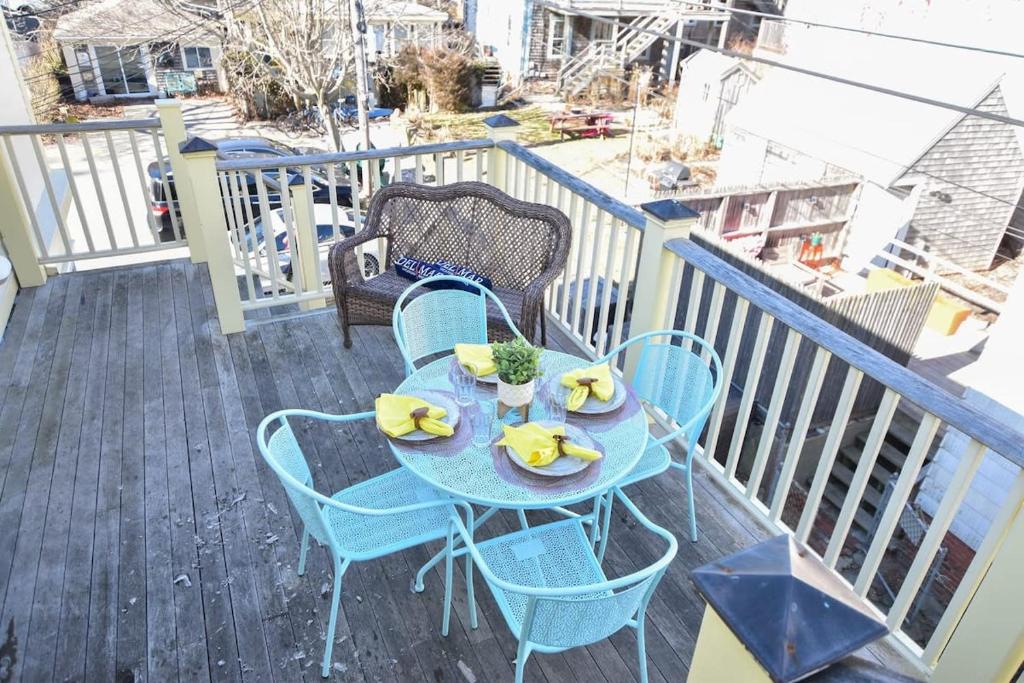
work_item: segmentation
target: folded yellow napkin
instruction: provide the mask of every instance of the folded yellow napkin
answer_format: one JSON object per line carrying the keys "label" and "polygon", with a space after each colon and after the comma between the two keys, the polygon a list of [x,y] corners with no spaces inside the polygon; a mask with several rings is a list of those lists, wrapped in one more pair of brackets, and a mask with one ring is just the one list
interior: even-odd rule
{"label": "folded yellow napkin", "polygon": [[559,437],[565,437],[565,427],[546,428],[536,423],[527,423],[519,427],[508,425],[503,426],[504,437],[496,443],[512,448],[527,464],[537,467],[547,466],[564,454],[578,457],[588,461],[598,460],[602,457],[599,452],[573,443],[567,439],[561,441],[562,453],[559,452]]}
{"label": "folded yellow napkin", "polygon": [[455,354],[458,361],[461,365],[469,370],[476,376],[481,377],[495,373],[497,369],[492,353],[490,345],[486,344],[465,344],[461,343],[455,345]]}
{"label": "folded yellow napkin", "polygon": [[591,393],[601,401],[608,401],[614,396],[614,385],[609,364],[604,364],[579,369],[563,374],[561,378],[561,384],[566,387],[572,389],[566,401],[566,408],[570,411],[578,410],[583,404]]}
{"label": "folded yellow napkin", "polygon": [[391,394],[382,394],[375,400],[376,419],[379,429],[390,437],[398,437],[408,434],[418,429],[440,436],[451,436],[454,432],[453,426],[440,421],[447,415],[446,410],[417,397]]}

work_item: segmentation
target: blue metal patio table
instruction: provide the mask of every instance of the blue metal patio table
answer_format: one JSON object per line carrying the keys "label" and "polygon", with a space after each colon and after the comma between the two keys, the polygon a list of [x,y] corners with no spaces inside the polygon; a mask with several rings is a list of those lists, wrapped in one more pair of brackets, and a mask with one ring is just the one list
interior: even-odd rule
{"label": "blue metal patio table", "polygon": [[[471,438],[460,439],[442,450],[410,444],[389,443],[397,460],[412,473],[434,488],[449,494],[454,498],[488,508],[476,519],[475,529],[501,509],[515,510],[522,525],[526,526],[525,510],[548,509],[565,510],[564,506],[591,500],[596,504],[599,498],[631,471],[641,457],[648,439],[646,413],[636,405],[633,410],[617,410],[612,416],[599,418],[570,415],[568,423],[584,430],[604,454],[596,472],[563,485],[531,485],[512,480],[499,471],[491,446],[475,446]],[[449,356],[434,361],[415,371],[396,389],[396,394],[423,391],[450,392],[454,389],[449,378],[453,361]],[[567,354],[545,349],[540,360],[544,376],[538,380],[538,386],[556,379],[565,372],[588,365],[590,361]],[[427,570],[443,558],[443,553],[434,557],[417,575],[416,590],[422,590],[422,580]],[[494,390],[478,382],[478,400],[497,400]],[[530,418],[542,420],[547,417],[544,406],[535,401]],[[459,429],[471,429],[469,416],[462,415]],[[512,423],[520,419],[511,410],[501,422]]]}

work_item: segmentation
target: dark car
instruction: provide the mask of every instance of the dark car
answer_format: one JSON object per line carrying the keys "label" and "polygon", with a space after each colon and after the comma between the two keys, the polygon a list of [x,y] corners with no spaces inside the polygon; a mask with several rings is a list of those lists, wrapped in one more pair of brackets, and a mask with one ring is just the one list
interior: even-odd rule
{"label": "dark car", "polygon": [[[181,230],[181,218],[178,209],[173,174],[168,160],[163,160],[163,169],[171,201],[168,200],[158,162],[152,162],[148,168],[151,212],[161,221],[161,236],[166,242],[174,239],[172,216],[173,211]],[[219,157],[223,159],[238,159],[294,156],[303,153],[278,142],[263,138],[233,138],[210,141],[217,146]],[[338,174],[333,189],[325,174],[314,168],[311,178],[313,200],[315,204],[329,204],[332,191],[339,206],[351,206],[351,188],[343,169]],[[246,191],[239,191],[243,200],[248,197],[250,211],[243,210],[244,221],[255,220],[262,212],[257,189],[257,179],[253,172],[242,174],[247,186]],[[279,194],[266,187],[267,207],[272,210],[282,207]],[[280,173],[275,169],[263,170],[263,176],[276,182]],[[303,172],[297,168],[285,168],[289,179]],[[316,150],[303,151],[315,154]]]}

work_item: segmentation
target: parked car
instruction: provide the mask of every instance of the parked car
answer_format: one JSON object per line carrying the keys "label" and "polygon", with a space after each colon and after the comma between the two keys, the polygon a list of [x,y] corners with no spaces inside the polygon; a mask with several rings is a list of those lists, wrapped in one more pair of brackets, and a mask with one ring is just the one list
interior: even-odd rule
{"label": "parked car", "polygon": [[[277,277],[290,282],[293,277],[291,245],[285,219],[283,207],[270,212],[268,216],[262,216],[255,221],[253,230],[250,231],[248,247],[251,253],[255,249],[258,261],[269,271],[269,247],[265,237],[268,232],[274,235],[274,243],[277,252],[278,266]],[[332,209],[329,205],[314,204],[314,219],[316,226],[317,239],[322,282],[327,283],[331,279],[328,264],[328,253],[335,240]],[[368,278],[379,274],[381,259],[376,241],[365,244],[363,252],[364,266],[364,276]],[[338,239],[354,236],[356,228],[352,210],[338,209]]]}
{"label": "parked car", "polygon": [[[180,226],[181,222],[173,176],[169,161],[165,159],[163,165],[171,201],[167,198],[160,172],[161,165],[154,161],[148,167],[150,182],[150,205],[152,213],[161,221],[161,237],[166,241],[173,240],[172,210]],[[320,150],[298,150],[269,139],[261,138],[234,138],[211,141],[217,146],[219,156],[224,159],[238,159],[295,156],[304,153],[316,153]],[[329,204],[332,190],[339,206],[351,206],[351,190],[344,168],[337,175],[333,190],[324,172],[312,173],[313,198],[314,204]],[[258,218],[262,211],[257,190],[257,177],[252,173],[244,173],[251,212],[244,212],[246,220]],[[267,208],[276,209],[281,206],[280,195],[267,187]],[[277,181],[279,172],[273,169],[263,171],[263,177]],[[288,180],[302,172],[296,168],[287,168]]]}

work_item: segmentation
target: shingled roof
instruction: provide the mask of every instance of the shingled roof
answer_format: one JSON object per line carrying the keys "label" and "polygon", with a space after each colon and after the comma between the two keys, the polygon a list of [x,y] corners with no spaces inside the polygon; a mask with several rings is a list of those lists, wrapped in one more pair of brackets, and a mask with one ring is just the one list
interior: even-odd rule
{"label": "shingled roof", "polygon": [[218,37],[211,24],[201,16],[172,11],[155,0],[100,0],[69,13],[59,18],[54,31],[55,40],[66,42],[84,42],[117,45],[132,45],[162,42],[209,44],[218,42]]}

